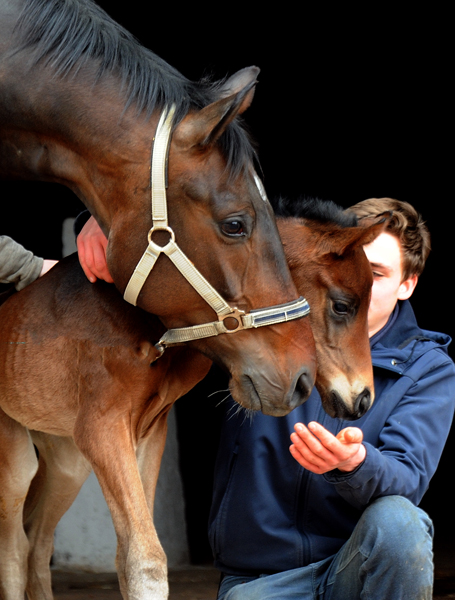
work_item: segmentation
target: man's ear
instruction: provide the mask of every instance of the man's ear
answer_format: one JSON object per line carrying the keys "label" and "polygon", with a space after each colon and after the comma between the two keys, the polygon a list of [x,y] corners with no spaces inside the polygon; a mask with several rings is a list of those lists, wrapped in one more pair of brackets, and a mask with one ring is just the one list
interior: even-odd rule
{"label": "man's ear", "polygon": [[409,299],[414,291],[418,281],[418,275],[414,275],[401,283],[398,292],[398,300],[404,300]]}

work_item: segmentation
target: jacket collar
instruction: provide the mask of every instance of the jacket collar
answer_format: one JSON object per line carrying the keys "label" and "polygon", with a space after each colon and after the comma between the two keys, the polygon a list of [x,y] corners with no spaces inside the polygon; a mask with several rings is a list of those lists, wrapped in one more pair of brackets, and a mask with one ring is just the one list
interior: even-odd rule
{"label": "jacket collar", "polygon": [[373,365],[388,369],[401,374],[423,354],[432,348],[438,347],[446,353],[452,338],[446,334],[419,329],[410,301],[398,301],[398,302],[386,325],[370,339]]}

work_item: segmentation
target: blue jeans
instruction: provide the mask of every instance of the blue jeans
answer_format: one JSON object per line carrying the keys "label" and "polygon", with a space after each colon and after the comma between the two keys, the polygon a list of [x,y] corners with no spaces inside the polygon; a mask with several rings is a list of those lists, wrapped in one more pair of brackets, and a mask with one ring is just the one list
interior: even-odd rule
{"label": "blue jeans", "polygon": [[433,527],[429,516],[404,498],[397,496],[379,498],[365,510],[350,538],[336,555],[314,564],[276,574],[253,577],[225,576],[218,591],[218,600],[432,600],[433,580],[433,558],[432,547]]}

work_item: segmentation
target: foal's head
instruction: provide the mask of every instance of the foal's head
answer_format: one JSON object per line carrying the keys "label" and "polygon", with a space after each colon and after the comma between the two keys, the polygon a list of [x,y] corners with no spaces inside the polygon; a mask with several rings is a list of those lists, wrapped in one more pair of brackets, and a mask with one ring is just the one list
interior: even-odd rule
{"label": "foal's head", "polygon": [[308,299],[311,309],[310,318],[317,349],[317,370],[316,385],[327,413],[331,416],[349,420],[359,418],[367,411],[374,399],[373,379],[367,322],[372,282],[371,269],[363,249],[364,245],[372,241],[384,229],[383,217],[367,226],[358,226],[355,217],[346,213],[334,203],[311,199],[301,199],[294,203],[282,200],[277,204],[278,225],[291,273],[299,292]]}

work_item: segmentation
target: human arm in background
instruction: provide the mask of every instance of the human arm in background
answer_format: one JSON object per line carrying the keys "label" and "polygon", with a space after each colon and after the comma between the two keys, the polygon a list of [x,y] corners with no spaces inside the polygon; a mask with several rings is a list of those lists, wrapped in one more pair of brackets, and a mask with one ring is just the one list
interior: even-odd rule
{"label": "human arm in background", "polygon": [[52,268],[58,261],[45,259],[38,257],[8,236],[0,236],[0,283],[12,283],[17,290],[21,290],[29,284]]}

